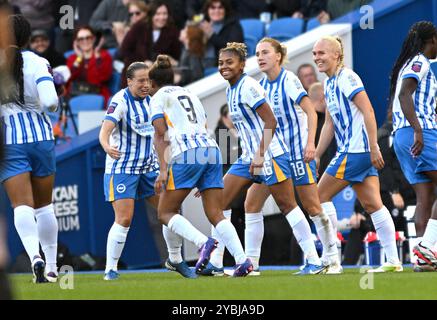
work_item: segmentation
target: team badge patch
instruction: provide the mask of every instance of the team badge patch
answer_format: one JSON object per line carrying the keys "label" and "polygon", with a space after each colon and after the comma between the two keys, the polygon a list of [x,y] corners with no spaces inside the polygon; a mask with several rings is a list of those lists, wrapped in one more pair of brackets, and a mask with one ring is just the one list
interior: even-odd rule
{"label": "team badge patch", "polygon": [[255,99],[259,97],[260,95],[259,93],[255,88],[251,87],[250,90],[251,93],[253,98]]}
{"label": "team badge patch", "polygon": [[353,87],[357,86],[357,81],[353,75],[349,75],[348,78],[349,81],[351,86]]}
{"label": "team badge patch", "polygon": [[114,112],[116,107],[117,107],[118,103],[114,102],[112,102],[108,108],[107,110],[107,114],[112,114]]}
{"label": "team badge patch", "polygon": [[412,66],[412,70],[417,73],[421,71],[422,66],[422,62],[418,61],[417,61],[415,62],[414,62]]}

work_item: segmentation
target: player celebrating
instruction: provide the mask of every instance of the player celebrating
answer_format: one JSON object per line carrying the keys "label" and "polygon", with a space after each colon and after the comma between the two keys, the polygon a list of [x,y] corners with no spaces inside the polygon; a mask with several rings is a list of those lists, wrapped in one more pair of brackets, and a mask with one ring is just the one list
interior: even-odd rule
{"label": "player celebrating", "polygon": [[[290,156],[286,145],[280,132],[277,128],[277,122],[271,108],[265,98],[265,92],[257,81],[243,73],[247,53],[245,44],[239,43],[228,43],[227,47],[222,49],[219,56],[219,70],[224,79],[228,80],[227,98],[231,118],[240,138],[242,144],[243,154],[231,167],[225,176],[224,181],[225,186],[223,207],[228,218],[231,216],[230,203],[241,190],[254,182],[267,184],[268,188],[254,187],[253,194],[248,196],[256,203],[257,210],[249,211],[246,205],[246,212],[259,212],[261,206],[255,197],[262,197],[262,203],[270,191],[290,225],[296,238],[304,253],[306,260],[306,265],[298,274],[318,274],[326,269],[321,263],[316,251],[309,224],[302,211],[297,205],[295,201],[290,169]],[[254,275],[258,275],[259,260],[262,240],[264,231],[262,213],[247,213],[246,218],[245,241],[246,253],[253,262],[255,270]],[[219,248],[213,255],[211,263],[204,273],[208,275],[223,273],[223,248]]]}
{"label": "player celebrating", "polygon": [[[306,92],[298,78],[291,72],[281,67],[285,59],[287,50],[276,40],[269,38],[264,38],[258,43],[256,53],[259,69],[267,75],[260,81],[261,85],[266,91],[268,103],[272,108],[291,156],[291,171],[293,182],[304,207],[309,214],[315,225],[323,246],[324,257],[328,266],[326,273],[331,274],[341,273],[342,269],[338,257],[335,234],[331,222],[322,209],[319,201],[317,185],[316,163],[314,159],[315,151],[315,136],[317,124],[317,115]],[[251,212],[258,216],[259,229],[263,230],[261,224],[263,223],[261,210],[270,193],[266,185],[255,184],[249,189],[245,203],[245,208],[247,213],[246,220],[251,221]],[[261,248],[261,241],[257,245]]]}
{"label": "player celebrating", "polygon": [[395,227],[389,212],[383,204],[380,196],[379,183],[377,169],[383,168],[384,162],[377,143],[377,127],[373,109],[360,78],[356,73],[344,66],[344,58],[343,45],[340,38],[328,36],[317,41],[313,49],[313,58],[320,72],[324,72],[329,77],[324,84],[327,107],[326,119],[320,135],[320,140],[316,150],[316,161],[320,162],[320,158],[330,143],[335,133],[338,148],[336,155],[321,178],[319,184],[319,195],[323,210],[328,214],[335,228],[337,223],[336,212],[332,200],[334,196],[351,183],[365,210],[370,214],[378,236],[388,261],[380,267],[369,271],[376,272],[399,272],[403,270],[402,266],[399,260],[395,239]]}
{"label": "player celebrating", "polygon": [[224,243],[236,260],[234,276],[246,276],[253,268],[251,261],[247,259],[235,229],[231,222],[224,218],[221,208],[223,193],[222,169],[221,154],[215,141],[207,135],[206,126],[206,115],[203,107],[199,99],[184,88],[172,85],[174,74],[169,57],[165,55],[159,55],[149,73],[151,84],[151,95],[152,121],[155,128],[155,144],[160,163],[160,173],[155,184],[155,189],[157,193],[161,192],[158,210],[159,220],[175,233],[192,242],[201,249],[199,259],[196,265],[196,272],[201,273],[208,263],[212,251],[217,247],[217,241],[213,238],[208,238],[194,227],[188,220],[178,213],[182,203],[194,187],[198,188],[202,197],[204,209],[208,218]]}
{"label": "player celebrating", "polygon": [[[392,71],[391,80],[391,98],[393,106],[394,147],[403,172],[416,193],[417,201],[415,216],[417,222],[424,228],[428,219],[429,219],[422,241],[413,250],[415,255],[430,266],[433,270],[437,269],[437,255],[432,249],[437,241],[437,202],[431,217],[432,206],[434,198],[434,189],[437,185],[437,132],[436,105],[435,100],[437,89],[437,81],[431,69],[429,60],[437,57],[437,29],[431,22],[421,21],[413,25],[404,41],[402,49]],[[430,269],[416,265],[416,270],[420,271]]]}
{"label": "player celebrating", "polygon": [[[128,87],[118,92],[112,99],[104,120],[99,137],[100,143],[107,154],[104,181],[105,197],[107,201],[111,202],[115,213],[115,221],[108,234],[106,266],[104,280],[113,280],[118,279],[117,265],[123,250],[133,216],[135,200],[145,198],[156,209],[160,197],[154,194],[154,183],[158,175],[159,166],[153,147],[153,141],[154,129],[151,122],[150,98],[148,94],[149,89],[148,66],[142,62],[134,62],[127,69],[127,77]],[[191,278],[196,277],[195,273],[191,270],[181,256],[182,239],[163,225],[163,233],[169,253],[169,258],[165,264],[168,269],[181,273],[184,277]]]}
{"label": "player celebrating", "polygon": [[[55,146],[53,132],[49,118],[44,114],[44,110],[55,111],[58,105],[58,100],[49,63],[46,59],[40,57],[29,51],[22,51],[28,44],[31,30],[29,22],[21,15],[13,15],[8,18],[15,37],[15,44],[10,45],[6,51],[8,60],[13,64],[13,79],[16,87],[11,96],[1,98],[1,121],[3,128],[5,143],[4,149],[5,157],[0,166],[0,180],[5,188],[14,211],[14,224],[26,251],[31,261],[35,283],[57,282],[57,268],[56,264],[58,227],[52,203],[52,193],[56,163],[55,158]],[[39,248],[40,243],[46,259],[46,264],[41,258]]]}

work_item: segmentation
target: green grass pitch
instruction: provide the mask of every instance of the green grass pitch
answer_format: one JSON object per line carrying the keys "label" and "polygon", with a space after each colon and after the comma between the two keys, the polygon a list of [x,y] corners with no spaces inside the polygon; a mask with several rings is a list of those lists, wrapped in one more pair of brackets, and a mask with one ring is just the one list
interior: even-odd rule
{"label": "green grass pitch", "polygon": [[[279,300],[300,299],[424,299],[437,299],[437,273],[415,273],[409,268],[402,273],[380,274],[374,274],[373,279],[363,273],[358,269],[346,269],[343,275],[327,275],[293,276],[291,271],[263,271],[260,277],[235,278],[223,277],[204,277],[192,280],[186,279],[173,272],[159,273],[122,273],[119,280],[110,282],[102,281],[102,274],[74,274],[74,290],[61,290],[59,284],[32,284],[30,275],[15,275],[11,277],[16,299],[156,299],[163,300],[172,299],[176,300],[185,299],[230,300],[273,299]],[[361,289],[360,283],[368,287],[370,289]]]}

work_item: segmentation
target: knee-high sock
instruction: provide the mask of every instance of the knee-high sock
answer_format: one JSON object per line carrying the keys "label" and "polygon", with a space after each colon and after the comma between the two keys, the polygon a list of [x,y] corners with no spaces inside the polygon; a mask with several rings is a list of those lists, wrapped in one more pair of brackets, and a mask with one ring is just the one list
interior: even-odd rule
{"label": "knee-high sock", "polygon": [[191,224],[186,218],[179,214],[175,214],[169,221],[167,225],[170,230],[175,233],[187,240],[195,244],[199,248],[207,242],[208,238]]}
{"label": "knee-high sock", "polygon": [[218,223],[215,228],[220,237],[222,241],[228,249],[231,254],[234,258],[236,262],[236,264],[240,264],[244,262],[247,258],[243,248],[240,240],[234,226],[229,219],[224,219]]}
{"label": "knee-high sock", "polygon": [[337,214],[336,209],[332,201],[328,201],[330,202],[325,202],[321,204],[322,209],[325,214],[327,215],[331,222],[335,236],[337,235],[337,223],[338,225]]}
{"label": "knee-high sock", "polygon": [[301,248],[304,254],[305,259],[311,264],[320,265],[321,263],[317,253],[309,224],[304,215],[301,209],[298,206],[290,212],[285,216],[292,229],[295,237]]}
{"label": "knee-high sock", "polygon": [[315,225],[318,234],[323,246],[323,252],[328,259],[330,260],[329,263],[338,262],[337,242],[337,238],[335,234],[330,220],[326,214],[323,212],[316,216],[311,218]]}
{"label": "knee-high sock", "polygon": [[424,235],[423,234],[422,244],[427,247],[434,250],[434,246],[437,242],[437,220],[431,218],[428,222]]}
{"label": "knee-high sock", "polygon": [[264,234],[263,214],[261,212],[257,213],[245,213],[245,250],[247,257],[251,259],[255,270],[259,269],[259,262],[262,242]]}
{"label": "knee-high sock", "polygon": [[[210,262],[213,265],[218,268],[222,268],[223,266],[223,259],[225,247],[225,246],[222,240],[221,242],[220,234],[219,234],[214,226],[211,226],[211,236],[216,239],[219,243],[216,249],[212,252]],[[231,220],[232,210],[230,209],[228,210],[224,210],[223,213],[226,219]]]}
{"label": "knee-high sock", "polygon": [[373,222],[375,229],[381,244],[383,248],[388,262],[393,263],[398,263],[400,262],[397,249],[395,237],[395,228],[393,220],[387,208],[384,205],[381,209],[371,214],[371,218]]}
{"label": "knee-high sock", "polygon": [[166,243],[170,261],[177,264],[182,262],[183,261],[181,253],[181,249],[183,242],[183,238],[177,234],[171,231],[167,226],[163,225],[162,228],[163,235]]}
{"label": "knee-high sock", "polygon": [[23,205],[15,208],[14,211],[14,221],[15,227],[19,235],[25,249],[32,262],[35,256],[40,256],[37,224],[35,220],[35,212],[34,208],[27,206]]}
{"label": "knee-high sock", "polygon": [[46,259],[46,266],[47,264],[46,272],[53,272],[57,273],[57,252],[58,230],[58,225],[56,217],[54,212],[53,203],[46,206],[35,210],[35,214],[38,232],[39,240]]}
{"label": "knee-high sock", "polygon": [[105,274],[111,270],[118,271],[118,262],[124,248],[128,232],[130,228],[128,227],[124,227],[114,222],[114,223],[110,230],[108,234],[107,243],[106,263]]}

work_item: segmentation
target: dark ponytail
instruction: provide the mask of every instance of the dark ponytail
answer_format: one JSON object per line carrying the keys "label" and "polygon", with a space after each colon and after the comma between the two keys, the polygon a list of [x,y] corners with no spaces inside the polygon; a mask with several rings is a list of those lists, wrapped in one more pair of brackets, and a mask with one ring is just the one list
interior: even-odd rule
{"label": "dark ponytail", "polygon": [[10,45],[6,50],[6,57],[8,62],[9,60],[12,64],[11,72],[12,70],[12,80],[15,84],[15,90],[13,90],[12,96],[6,100],[12,101],[21,105],[24,105],[24,96],[23,59],[21,52],[21,49],[27,46],[31,33],[31,27],[28,21],[24,17],[23,15],[13,15],[9,17],[9,24],[12,30],[13,40],[15,40],[15,43]]}
{"label": "dark ponytail", "polygon": [[409,32],[403,43],[402,47],[401,52],[395,63],[391,73],[390,82],[390,107],[394,99],[396,88],[397,80],[402,67],[424,49],[426,42],[433,38],[433,37],[437,37],[437,30],[433,23],[428,21],[421,21],[414,24],[409,31]]}
{"label": "dark ponytail", "polygon": [[161,87],[167,85],[172,85],[174,81],[174,73],[169,56],[165,55],[159,55],[149,71],[149,79],[154,81],[157,85]]}

